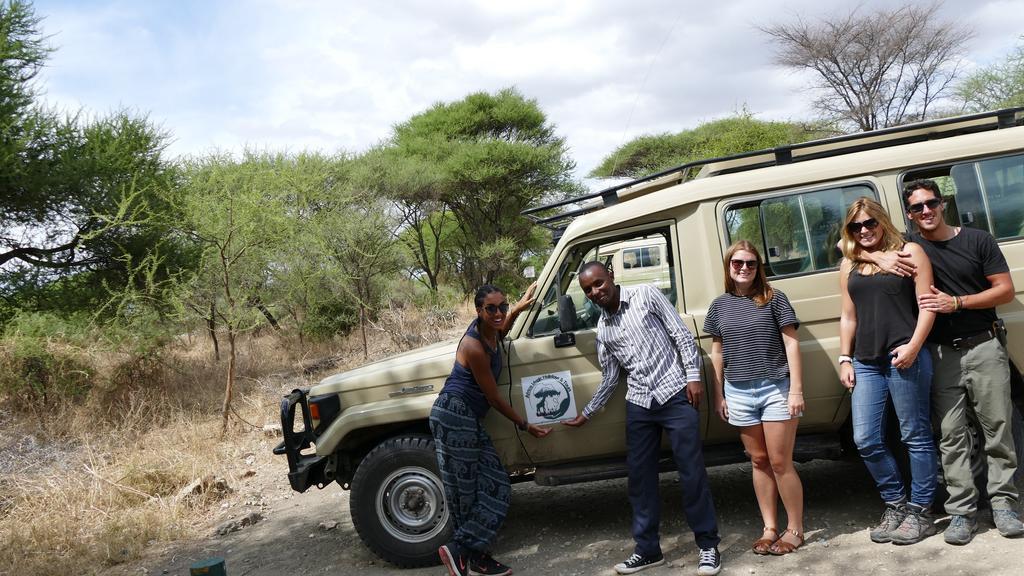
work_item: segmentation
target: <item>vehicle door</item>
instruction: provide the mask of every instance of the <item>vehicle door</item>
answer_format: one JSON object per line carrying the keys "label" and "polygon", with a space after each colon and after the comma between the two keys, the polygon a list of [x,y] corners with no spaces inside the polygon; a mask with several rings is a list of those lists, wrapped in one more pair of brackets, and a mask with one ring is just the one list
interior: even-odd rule
{"label": "vehicle door", "polygon": [[[654,224],[615,231],[583,238],[565,246],[545,278],[540,279],[538,303],[531,310],[524,334],[512,342],[509,357],[511,376],[511,404],[521,413],[526,413],[526,401],[531,402],[552,423],[552,433],[544,439],[536,439],[525,432],[519,435],[531,460],[536,464],[622,456],[625,452],[625,379],[624,374],[609,402],[583,428],[575,429],[554,422],[567,418],[567,413],[558,411],[569,395],[562,396],[566,385],[571,389],[576,413],[581,413],[600,385],[602,376],[596,353],[596,327],[601,311],[583,295],[576,278],[583,263],[594,260],[606,262],[608,254],[618,251],[615,245],[639,239],[649,239],[648,244],[667,246],[666,267],[659,262],[664,278],[652,278],[651,283],[661,287],[672,302],[676,302],[677,268],[674,264],[676,240],[672,221],[664,221]],[[568,320],[568,326],[560,326],[560,314]],[[550,409],[542,409],[545,402]]]}

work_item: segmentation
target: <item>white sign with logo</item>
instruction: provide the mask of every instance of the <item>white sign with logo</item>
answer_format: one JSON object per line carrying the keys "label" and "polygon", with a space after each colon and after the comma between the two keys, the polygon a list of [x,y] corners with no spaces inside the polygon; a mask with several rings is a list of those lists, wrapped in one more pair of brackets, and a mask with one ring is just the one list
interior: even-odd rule
{"label": "white sign with logo", "polygon": [[576,417],[577,411],[571,379],[571,374],[568,370],[554,373],[531,376],[522,378],[522,386],[528,423],[541,425],[554,423],[572,419]]}

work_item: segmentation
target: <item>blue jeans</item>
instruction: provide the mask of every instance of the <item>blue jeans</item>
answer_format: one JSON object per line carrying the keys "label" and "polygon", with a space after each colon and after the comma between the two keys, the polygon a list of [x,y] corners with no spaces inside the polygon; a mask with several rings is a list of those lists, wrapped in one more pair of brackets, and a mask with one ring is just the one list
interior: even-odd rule
{"label": "blue jeans", "polygon": [[911,478],[910,502],[923,507],[931,506],[937,486],[938,462],[930,420],[930,396],[932,373],[932,360],[928,349],[923,348],[912,366],[905,369],[895,369],[887,358],[869,362],[854,360],[855,384],[852,395],[853,429],[855,443],[885,502],[894,503],[906,501],[905,487],[897,463],[885,442],[887,400],[891,398],[899,423],[901,438],[909,453]]}

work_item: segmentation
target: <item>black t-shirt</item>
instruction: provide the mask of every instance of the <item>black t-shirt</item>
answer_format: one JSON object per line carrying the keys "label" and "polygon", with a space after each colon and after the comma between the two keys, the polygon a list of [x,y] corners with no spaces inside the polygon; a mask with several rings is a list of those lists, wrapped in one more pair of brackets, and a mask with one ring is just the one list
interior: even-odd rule
{"label": "black t-shirt", "polygon": [[703,329],[707,333],[721,338],[726,379],[735,382],[757,379],[780,379],[789,376],[789,368],[780,329],[790,325],[798,327],[799,322],[792,307],[785,294],[778,290],[773,290],[774,295],[771,301],[763,306],[757,306],[752,298],[725,293],[714,300],[708,310]]}
{"label": "black t-shirt", "polygon": [[[920,244],[930,259],[934,274],[936,288],[950,295],[961,296],[979,293],[992,287],[986,276],[1008,272],[1009,267],[996,241],[988,232],[968,227],[962,227],[957,235],[947,241],[931,241],[924,238],[918,233],[912,235],[911,240]],[[965,309],[949,314],[937,314],[934,326],[927,341],[948,345],[955,338],[973,335],[988,330],[997,319],[995,308],[981,309]]]}
{"label": "black t-shirt", "polygon": [[914,282],[912,278],[880,273],[865,275],[855,268],[848,277],[848,291],[856,309],[856,329],[853,354],[856,359],[863,361],[876,361],[886,358],[893,349],[910,341],[916,328],[918,312]]}

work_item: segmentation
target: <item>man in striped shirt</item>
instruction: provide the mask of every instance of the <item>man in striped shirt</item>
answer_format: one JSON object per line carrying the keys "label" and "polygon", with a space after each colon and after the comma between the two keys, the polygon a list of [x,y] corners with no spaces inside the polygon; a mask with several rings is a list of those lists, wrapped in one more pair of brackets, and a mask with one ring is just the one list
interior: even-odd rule
{"label": "man in striped shirt", "polygon": [[627,404],[626,427],[629,498],[633,509],[633,534],[636,544],[634,552],[627,560],[614,567],[619,574],[630,574],[665,562],[659,542],[660,501],[658,494],[659,456],[662,432],[668,435],[680,477],[686,517],[700,549],[698,575],[705,576],[717,574],[721,568],[717,522],[703,458],[697,408],[703,395],[700,352],[693,337],[672,305],[658,289],[648,285],[625,287],[614,284],[614,274],[599,262],[587,262],[581,269],[578,282],[587,298],[603,310],[597,328],[597,346],[603,377],[598,390],[579,416],[567,422],[569,426],[582,426],[606,403],[617,385],[621,371],[627,371]]}

